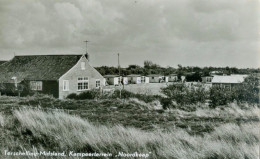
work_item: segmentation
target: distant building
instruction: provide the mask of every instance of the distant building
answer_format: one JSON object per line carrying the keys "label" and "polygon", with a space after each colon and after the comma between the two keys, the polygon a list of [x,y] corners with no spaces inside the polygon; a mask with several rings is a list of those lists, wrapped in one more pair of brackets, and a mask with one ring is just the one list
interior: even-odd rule
{"label": "distant building", "polygon": [[131,84],[140,84],[141,82],[141,75],[135,74],[131,74],[126,76],[128,79],[128,83]]}
{"label": "distant building", "polygon": [[141,83],[149,83],[149,77],[143,76],[141,78]]}
{"label": "distant building", "polygon": [[169,82],[177,82],[178,81],[178,77],[177,74],[170,74],[169,77]]}
{"label": "distant building", "polygon": [[213,76],[202,76],[204,77],[200,77],[202,78],[202,82],[205,83],[211,83],[213,78]]}
{"label": "distant building", "polygon": [[232,89],[233,86],[237,85],[242,83],[248,75],[230,75],[228,76],[214,76],[212,80],[212,86],[216,86],[218,87]]}
{"label": "distant building", "polygon": [[17,94],[18,91],[22,96],[33,94],[37,92],[40,93],[53,95],[53,96],[61,99],[66,98],[68,94],[75,93],[79,93],[86,90],[102,88],[105,84],[105,80],[101,74],[95,69],[89,65],[87,58],[83,55],[37,55],[33,56],[16,56],[11,60],[0,65],[0,92],[3,94]]}
{"label": "distant building", "polygon": [[149,77],[149,82],[152,83],[159,83],[164,82],[164,76],[159,74],[151,74],[146,76]]}
{"label": "distant building", "polygon": [[121,79],[119,75],[104,75],[104,77],[106,81],[107,84],[110,85],[119,85],[120,79]]}
{"label": "distant building", "polygon": [[126,77],[122,77],[122,82],[125,86],[126,85],[128,84],[128,78]]}
{"label": "distant building", "polygon": [[186,80],[186,76],[182,75],[181,77],[181,81],[183,84]]}
{"label": "distant building", "polygon": [[212,71],[208,74],[211,76],[218,75],[223,75],[224,74],[223,71]]}

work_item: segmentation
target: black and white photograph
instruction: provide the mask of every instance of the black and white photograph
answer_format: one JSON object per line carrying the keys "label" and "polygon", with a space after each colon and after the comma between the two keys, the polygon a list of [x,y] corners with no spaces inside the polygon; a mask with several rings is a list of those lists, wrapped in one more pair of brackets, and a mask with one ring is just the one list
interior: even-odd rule
{"label": "black and white photograph", "polygon": [[260,59],[260,0],[255,0],[0,0],[0,159],[196,159],[260,159],[260,105],[259,101]]}

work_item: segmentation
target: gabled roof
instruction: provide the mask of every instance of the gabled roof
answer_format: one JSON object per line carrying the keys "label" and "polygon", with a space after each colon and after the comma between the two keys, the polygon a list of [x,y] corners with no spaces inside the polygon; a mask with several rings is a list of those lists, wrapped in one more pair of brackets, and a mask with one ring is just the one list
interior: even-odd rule
{"label": "gabled roof", "polygon": [[1,65],[0,66],[0,82],[7,83],[11,83],[13,82],[12,77],[16,77],[17,78],[17,82],[20,82],[24,80],[57,80],[70,69],[75,65],[82,56],[83,55],[37,55],[33,56],[16,56],[11,60]]}
{"label": "gabled roof", "polygon": [[230,76],[214,76],[212,80],[212,83],[240,83],[244,82],[244,79],[248,76],[246,75],[232,75]]}
{"label": "gabled roof", "polygon": [[129,74],[131,75],[127,75],[127,77],[141,77],[141,75],[137,74]]}

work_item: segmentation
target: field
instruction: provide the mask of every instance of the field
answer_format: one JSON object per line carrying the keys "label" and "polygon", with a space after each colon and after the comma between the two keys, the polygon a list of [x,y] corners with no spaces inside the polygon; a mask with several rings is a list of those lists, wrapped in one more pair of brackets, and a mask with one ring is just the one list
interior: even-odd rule
{"label": "field", "polygon": [[[141,83],[143,84],[129,84],[124,86],[124,89],[131,92],[136,93],[152,95],[163,95],[160,93],[160,89],[163,87],[165,87],[171,83],[166,84],[168,83],[145,83],[147,84]],[[120,87],[118,86],[106,86],[105,89],[120,89]],[[121,88],[122,90],[122,87]]]}
{"label": "field", "polygon": [[[205,105],[187,105],[185,109],[173,109],[163,110],[159,101],[155,101],[148,103],[143,102],[135,98],[122,100],[118,99],[111,100],[107,99],[93,100],[66,100],[62,101],[46,96],[37,96],[20,98],[16,97],[0,97],[0,112],[1,150],[1,154],[0,158],[14,158],[14,156],[9,157],[4,154],[4,150],[15,151],[30,151],[34,152],[45,151],[85,152],[112,153],[114,157],[120,152],[131,154],[136,152],[145,154],[149,154],[149,158],[174,158],[193,159],[202,158],[206,159],[223,158],[254,159],[258,158],[259,152],[259,107],[247,104],[240,104],[232,103],[228,105],[212,109]],[[112,157],[94,157],[97,158],[114,158]],[[81,157],[69,157],[72,158],[83,158]],[[197,109],[187,109],[195,107]]]}

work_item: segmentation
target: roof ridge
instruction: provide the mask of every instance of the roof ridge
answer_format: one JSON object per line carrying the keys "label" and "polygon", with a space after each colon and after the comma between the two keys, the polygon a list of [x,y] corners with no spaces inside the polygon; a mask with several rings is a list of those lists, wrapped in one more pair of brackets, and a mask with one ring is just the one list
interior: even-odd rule
{"label": "roof ridge", "polygon": [[40,55],[16,55],[13,57],[22,56],[67,56],[78,55],[82,55],[82,56],[85,54],[42,54]]}

